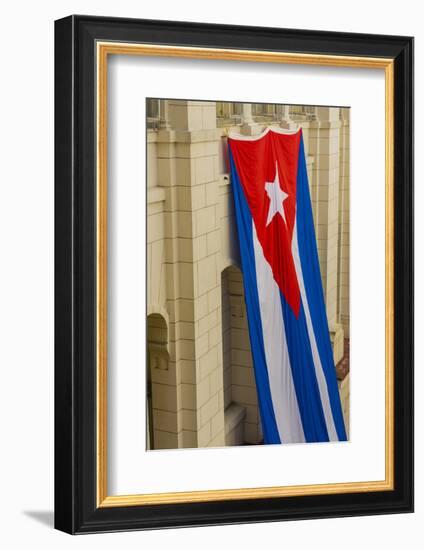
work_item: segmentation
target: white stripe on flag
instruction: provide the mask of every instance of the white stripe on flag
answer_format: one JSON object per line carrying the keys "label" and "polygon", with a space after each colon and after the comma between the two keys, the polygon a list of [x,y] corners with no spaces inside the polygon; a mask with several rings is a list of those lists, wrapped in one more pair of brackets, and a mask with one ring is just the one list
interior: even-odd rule
{"label": "white stripe on flag", "polygon": [[282,443],[297,443],[305,441],[302,423],[292,376],[285,331],[280,293],[279,288],[273,277],[271,268],[264,256],[262,248],[258,240],[255,226],[252,219],[252,228],[256,270],[258,293],[261,317],[265,353],[273,407],[280,438]]}
{"label": "white stripe on flag", "polygon": [[314,333],[309,307],[306,294],[298,246],[297,222],[295,219],[295,224],[293,232],[292,243],[292,252],[296,268],[297,275],[301,293],[301,297],[306,319],[308,333],[312,352],[316,375],[328,434],[330,441],[338,441],[338,437],[333,417],[328,391],[327,385]]}

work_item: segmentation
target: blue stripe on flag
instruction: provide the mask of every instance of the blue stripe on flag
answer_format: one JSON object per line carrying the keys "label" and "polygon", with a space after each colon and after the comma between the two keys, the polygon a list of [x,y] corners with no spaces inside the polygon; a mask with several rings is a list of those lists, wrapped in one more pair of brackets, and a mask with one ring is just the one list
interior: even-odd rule
{"label": "blue stripe on flag", "polygon": [[297,186],[297,198],[296,221],[297,225],[299,253],[308,304],[316,341],[328,389],[330,403],[338,437],[341,442],[347,440],[336,377],[333,355],[329,334],[318,256],[306,168],[303,139],[300,142],[298,163]]}
{"label": "blue stripe on flag", "polygon": [[319,389],[316,377],[315,369],[303,305],[301,304],[297,320],[292,309],[288,304],[282,293],[280,292],[288,350],[293,379],[306,442],[324,442],[329,440]]}
{"label": "blue stripe on flag", "polygon": [[257,286],[252,230],[252,218],[238,176],[231,152],[229,147],[229,155],[231,171],[231,181],[234,198],[242,266],[244,289],[249,329],[249,333],[258,397],[264,440],[265,444],[276,444],[281,443],[274,412],[266,363],[260,310]]}

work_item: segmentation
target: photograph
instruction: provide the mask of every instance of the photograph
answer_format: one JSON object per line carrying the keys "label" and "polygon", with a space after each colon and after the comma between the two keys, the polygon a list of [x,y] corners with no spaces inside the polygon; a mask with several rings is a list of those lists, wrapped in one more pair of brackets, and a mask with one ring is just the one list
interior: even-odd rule
{"label": "photograph", "polygon": [[413,167],[412,163],[413,37],[321,30],[313,25],[305,29],[71,15],[55,21],[55,528],[72,534],[326,518],[409,512],[413,510],[413,311]]}
{"label": "photograph", "polygon": [[295,2],[264,0],[253,6],[225,0],[60,2],[19,0],[3,4],[1,113],[2,147],[0,198],[1,251],[0,290],[2,382],[0,386],[1,452],[0,547],[6,550],[233,550],[265,550],[265,546],[302,550],[417,550],[424,538],[424,399],[419,398],[424,378],[424,348],[424,217],[414,209],[424,203],[424,106],[420,99],[424,93],[424,26],[420,2],[382,3],[359,0],[345,6],[334,0]]}
{"label": "photograph", "polygon": [[349,440],[349,345],[349,279],[350,107],[146,98],[146,177],[147,183],[146,318],[146,450],[283,444],[342,443]]}

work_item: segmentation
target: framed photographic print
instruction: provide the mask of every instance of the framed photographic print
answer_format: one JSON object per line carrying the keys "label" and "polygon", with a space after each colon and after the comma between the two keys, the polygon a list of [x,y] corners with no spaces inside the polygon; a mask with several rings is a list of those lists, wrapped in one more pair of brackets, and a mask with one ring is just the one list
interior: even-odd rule
{"label": "framed photographic print", "polygon": [[413,510],[413,127],[413,38],[403,37],[76,16],[55,21],[55,526],[71,534],[122,530],[404,512]]}

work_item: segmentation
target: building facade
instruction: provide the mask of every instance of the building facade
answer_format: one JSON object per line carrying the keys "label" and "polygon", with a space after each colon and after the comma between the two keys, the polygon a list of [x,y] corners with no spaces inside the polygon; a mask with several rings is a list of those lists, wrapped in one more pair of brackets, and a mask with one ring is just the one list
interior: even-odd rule
{"label": "building facade", "polygon": [[[291,129],[300,124],[303,132],[323,287],[335,362],[341,365],[349,338],[349,108],[230,103],[174,100],[147,100],[147,343],[148,449],[205,447],[262,443],[262,435],[248,331],[233,204],[229,175],[226,141],[229,131],[254,136],[270,125]],[[345,419],[348,426],[349,382],[348,368],[339,369],[339,387]]]}

